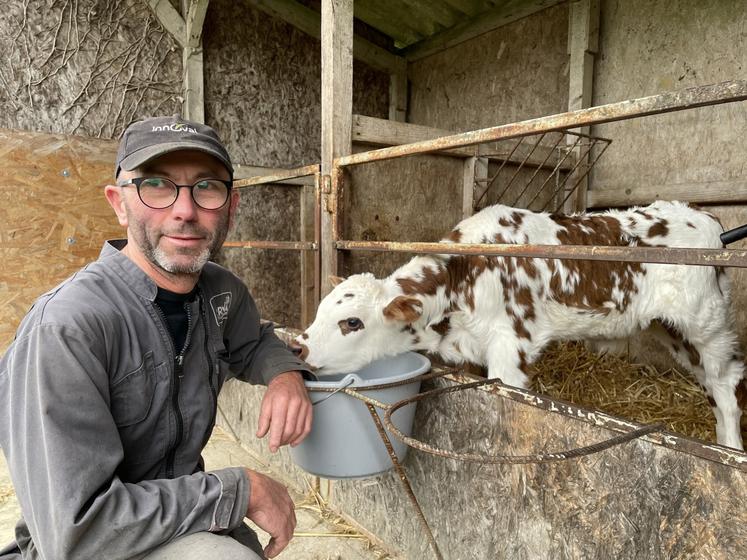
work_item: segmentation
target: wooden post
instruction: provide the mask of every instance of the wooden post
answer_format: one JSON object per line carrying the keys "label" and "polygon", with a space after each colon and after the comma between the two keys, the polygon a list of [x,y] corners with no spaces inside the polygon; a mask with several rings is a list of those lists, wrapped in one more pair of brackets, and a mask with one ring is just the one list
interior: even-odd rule
{"label": "wooden post", "polygon": [[482,182],[478,183],[478,179],[486,179],[488,175],[488,158],[480,157],[470,157],[464,159],[463,176],[463,190],[462,213],[462,219],[472,216],[475,210],[474,206],[475,192],[481,192],[487,183]]}
{"label": "wooden post", "polygon": [[406,122],[406,118],[408,105],[408,80],[406,67],[405,63],[404,70],[399,72],[390,74],[389,101],[389,120],[402,122]]}
{"label": "wooden post", "polygon": [[[594,54],[598,51],[599,19],[599,0],[578,0],[570,3],[569,18],[568,51],[570,59],[568,110],[572,111],[592,107],[592,97]],[[584,211],[587,206],[588,175],[578,185],[576,192],[566,201],[565,212]],[[590,159],[588,153],[583,159],[574,175],[580,176],[586,171]],[[589,126],[574,130],[584,134],[589,134]],[[575,184],[577,179],[572,176],[568,181],[569,187]],[[580,146],[575,149],[575,154],[578,158],[583,150]],[[568,143],[572,144],[576,138],[568,136]]]}
{"label": "wooden post", "polygon": [[[306,329],[313,320],[317,306],[315,285],[319,280],[315,275],[319,273],[315,266],[316,252],[306,251],[301,251],[300,255],[301,263],[301,290],[300,294],[301,308],[301,328]],[[300,226],[301,241],[315,241],[316,215],[316,203],[319,175],[317,174],[314,186],[307,185],[302,187],[300,194],[301,221]]]}
{"label": "wooden post", "polygon": [[204,124],[204,88],[202,42],[201,37],[204,20],[209,0],[181,0],[183,18],[168,0],[146,0],[156,18],[182,48],[183,72],[183,86],[184,98],[182,114],[185,118]]}
{"label": "wooden post", "polygon": [[338,252],[334,246],[333,223],[336,219],[341,224],[341,209],[337,202],[337,193],[333,191],[331,177],[334,158],[351,154],[352,94],[353,0],[322,0],[321,39],[321,87],[321,111],[322,115],[321,132],[321,172],[323,176],[323,195],[325,199],[322,205],[321,228],[321,250],[322,260],[321,267],[322,297],[331,290],[329,275],[339,275]]}
{"label": "wooden post", "polygon": [[203,68],[202,29],[209,0],[183,0],[183,11],[185,15],[186,33],[186,44],[183,50],[184,95],[183,116],[188,119],[197,122],[204,123],[204,77]]}

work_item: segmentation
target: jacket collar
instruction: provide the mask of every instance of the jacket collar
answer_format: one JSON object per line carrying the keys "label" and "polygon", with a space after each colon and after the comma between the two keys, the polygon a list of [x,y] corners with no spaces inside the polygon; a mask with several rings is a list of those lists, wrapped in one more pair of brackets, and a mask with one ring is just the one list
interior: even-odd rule
{"label": "jacket collar", "polygon": [[157,294],[157,285],[143,270],[128,257],[120,251],[127,245],[127,239],[117,239],[105,241],[98,260],[116,270],[125,282],[139,295],[153,302]]}

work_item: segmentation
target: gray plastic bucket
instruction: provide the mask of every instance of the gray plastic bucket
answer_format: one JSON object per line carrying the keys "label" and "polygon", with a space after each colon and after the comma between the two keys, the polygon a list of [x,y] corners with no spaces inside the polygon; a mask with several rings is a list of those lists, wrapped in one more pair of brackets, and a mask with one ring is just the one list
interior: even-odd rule
{"label": "gray plastic bucket", "polygon": [[[369,477],[386,471],[394,467],[365,403],[343,392],[333,393],[313,390],[320,388],[330,389],[344,388],[363,389],[381,384],[405,381],[416,377],[430,370],[430,361],[424,356],[411,351],[399,355],[378,360],[356,372],[326,376],[320,376],[320,381],[306,381],[314,411],[312,430],[303,442],[290,450],[293,461],[304,470],[320,477],[336,479]],[[394,387],[361,392],[365,395],[383,403],[390,404],[416,395],[420,387],[420,380]],[[415,406],[413,402],[392,414],[392,422],[403,434],[411,435]],[[405,459],[408,447],[390,434],[390,440],[399,459]],[[376,409],[383,421],[384,411]]]}

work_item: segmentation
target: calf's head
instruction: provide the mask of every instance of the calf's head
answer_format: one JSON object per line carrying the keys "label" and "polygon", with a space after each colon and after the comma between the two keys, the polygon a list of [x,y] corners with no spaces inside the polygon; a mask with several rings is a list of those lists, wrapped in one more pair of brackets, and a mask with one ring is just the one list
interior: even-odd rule
{"label": "calf's head", "polygon": [[333,278],[334,289],[320,302],[314,321],[307,330],[295,339],[294,347],[301,350],[300,355],[310,366],[317,368],[317,375],[353,372],[379,358],[398,354],[414,347],[411,324],[422,315],[422,302],[415,297],[400,295],[388,295],[383,281],[375,278],[371,273],[352,275],[349,279]]}

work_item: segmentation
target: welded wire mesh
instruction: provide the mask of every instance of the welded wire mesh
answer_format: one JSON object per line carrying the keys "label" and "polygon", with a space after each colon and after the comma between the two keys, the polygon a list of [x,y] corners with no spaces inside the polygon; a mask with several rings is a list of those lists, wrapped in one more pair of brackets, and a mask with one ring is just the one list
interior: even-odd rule
{"label": "welded wire mesh", "polygon": [[611,140],[568,131],[558,131],[495,142],[481,151],[479,156],[488,158],[488,177],[475,179],[474,211],[477,211],[491,204],[500,204],[540,211],[562,212],[566,203],[577,190],[610,144]]}

